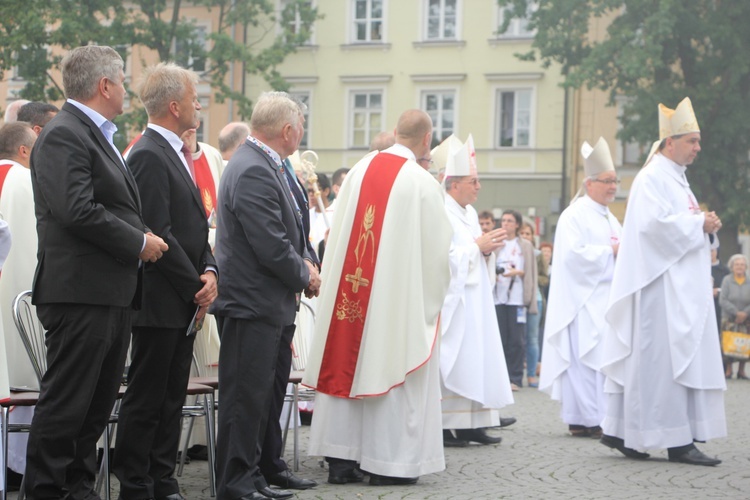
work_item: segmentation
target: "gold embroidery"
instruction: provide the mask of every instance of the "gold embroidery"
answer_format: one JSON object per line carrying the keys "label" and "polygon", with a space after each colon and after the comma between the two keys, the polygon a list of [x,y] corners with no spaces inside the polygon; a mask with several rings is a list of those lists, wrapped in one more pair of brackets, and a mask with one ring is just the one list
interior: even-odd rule
{"label": "gold embroidery", "polygon": [[370,283],[368,279],[362,278],[362,269],[360,265],[362,258],[365,256],[369,242],[371,250],[371,262],[374,263],[375,248],[375,237],[372,228],[375,218],[375,207],[372,205],[368,205],[365,212],[356,247],[354,249],[357,266],[354,274],[349,274],[345,275],[345,281],[352,283],[352,292],[357,294],[360,286],[369,286]]}
{"label": "gold embroidery", "polygon": [[214,210],[213,199],[211,195],[209,190],[204,188],[202,191],[202,199],[205,210],[209,213],[210,213]]}
{"label": "gold embroidery", "polygon": [[360,301],[350,301],[344,292],[342,292],[342,302],[336,306],[336,315],[338,320],[347,320],[351,323],[357,320],[362,321],[363,319],[362,314],[362,310],[359,304]]}
{"label": "gold embroidery", "polygon": [[369,286],[369,280],[361,277],[362,271],[361,267],[357,267],[355,274],[351,275],[345,275],[345,281],[352,283],[352,290],[354,293],[358,293],[359,286]]}

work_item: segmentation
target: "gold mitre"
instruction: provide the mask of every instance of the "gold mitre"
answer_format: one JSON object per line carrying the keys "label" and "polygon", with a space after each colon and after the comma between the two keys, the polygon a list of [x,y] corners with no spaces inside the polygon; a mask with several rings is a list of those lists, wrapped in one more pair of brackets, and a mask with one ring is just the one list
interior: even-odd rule
{"label": "gold mitre", "polygon": [[665,138],[689,133],[701,132],[696,118],[694,112],[690,98],[686,96],[677,106],[674,110],[668,108],[661,103],[658,105],[659,125],[659,136],[660,140],[664,140]]}
{"label": "gold mitre", "polygon": [[593,147],[585,140],[581,147],[581,153],[584,159],[584,171],[586,177],[595,177],[602,173],[615,170],[609,146],[604,138],[600,137]]}
{"label": "gold mitre", "polygon": [[453,133],[431,151],[431,155],[434,167],[439,171],[446,169],[449,162],[456,153],[463,145],[462,141],[461,141]]}

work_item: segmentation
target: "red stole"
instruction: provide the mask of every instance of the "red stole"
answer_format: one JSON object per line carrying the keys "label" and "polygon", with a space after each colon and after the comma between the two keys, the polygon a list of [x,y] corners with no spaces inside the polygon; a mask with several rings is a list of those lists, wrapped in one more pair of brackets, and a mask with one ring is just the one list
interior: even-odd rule
{"label": "red stole", "polygon": [[0,164],[0,192],[1,194],[2,190],[5,181],[10,169],[12,168],[13,164]]}
{"label": "red stole", "polygon": [[194,159],[194,172],[196,184],[199,190],[207,218],[210,217],[216,206],[216,189],[213,176],[205,154],[201,153],[198,159]]}
{"label": "red stole", "polygon": [[339,283],[338,289],[317,384],[317,390],[330,395],[348,398],[351,393],[372,286],[386,207],[393,184],[406,159],[389,153],[380,153],[372,159],[362,181],[358,202]]}

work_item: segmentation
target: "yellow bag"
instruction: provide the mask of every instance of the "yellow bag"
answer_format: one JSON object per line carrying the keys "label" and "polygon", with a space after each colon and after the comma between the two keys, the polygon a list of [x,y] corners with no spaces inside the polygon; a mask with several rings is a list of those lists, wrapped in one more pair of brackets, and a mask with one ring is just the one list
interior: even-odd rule
{"label": "yellow bag", "polygon": [[722,350],[724,355],[735,359],[744,360],[750,359],[750,334],[726,330],[722,332]]}

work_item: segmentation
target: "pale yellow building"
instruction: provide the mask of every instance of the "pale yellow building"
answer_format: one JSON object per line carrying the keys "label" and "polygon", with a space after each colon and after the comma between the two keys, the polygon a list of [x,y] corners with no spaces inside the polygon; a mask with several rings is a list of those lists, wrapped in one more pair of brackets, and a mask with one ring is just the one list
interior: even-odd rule
{"label": "pale yellow building", "polygon": [[[594,141],[602,134],[610,143],[618,167],[638,159],[634,149],[618,144],[614,137],[618,126],[616,107],[608,107],[604,93],[584,90],[563,92],[559,67],[542,68],[541,63],[519,61],[515,54],[529,51],[534,33],[529,31],[524,20],[514,19],[505,35],[496,34],[505,14],[495,0],[311,0],[323,18],[316,20],[310,40],[276,68],[290,85],[290,91],[308,104],[307,130],[302,149],[312,149],[320,156],[319,171],[327,173],[353,165],[367,152],[371,137],[383,130],[392,130],[400,113],[408,108],[424,108],[434,119],[436,143],[453,132],[462,140],[473,133],[482,184],[477,210],[515,208],[526,216],[536,216],[543,239],[550,240],[557,215],[563,207],[562,192],[567,203],[580,185],[581,160],[579,150],[582,140]],[[203,140],[217,146],[218,131],[229,121],[237,120],[237,106],[230,100],[219,104],[207,82],[198,87],[204,118],[199,134]],[[131,83],[138,79],[143,64],[156,62],[156,54],[140,46],[119,47],[126,56],[126,76]],[[179,16],[196,20],[203,38],[217,29],[218,13],[183,1]],[[228,72],[232,87],[254,99],[269,86],[258,76],[244,75],[238,63]],[[0,85],[0,105],[5,106],[25,83],[17,71],[8,73]],[[255,40],[266,34],[259,46],[270,43],[282,31],[269,20],[249,29],[248,39]],[[206,64],[173,47],[177,61],[201,72]],[[286,0],[276,0],[277,13],[286,5]],[[237,40],[242,39],[242,29],[231,30]],[[627,192],[628,175],[624,176],[622,194]],[[604,27],[593,26],[594,37]],[[567,170],[563,189],[563,168]]]}

